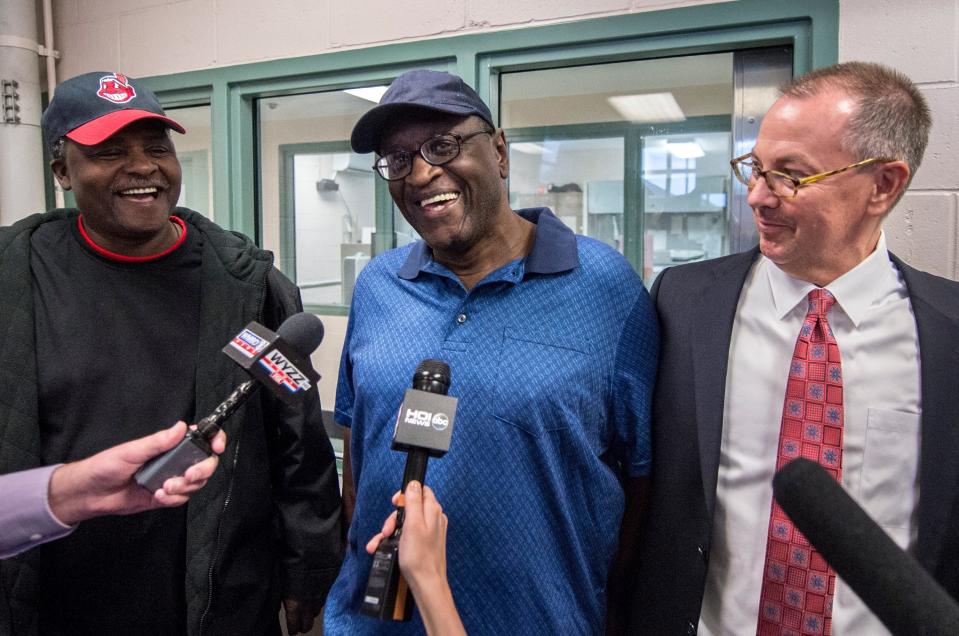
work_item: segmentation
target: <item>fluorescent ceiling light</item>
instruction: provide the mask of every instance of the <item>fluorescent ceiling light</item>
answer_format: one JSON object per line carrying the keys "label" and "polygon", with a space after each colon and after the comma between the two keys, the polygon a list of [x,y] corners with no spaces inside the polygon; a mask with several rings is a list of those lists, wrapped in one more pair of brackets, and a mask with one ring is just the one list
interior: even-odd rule
{"label": "fluorescent ceiling light", "polygon": [[510,144],[510,148],[518,152],[530,155],[542,155],[546,153],[546,148],[539,144],[530,142],[516,142]]}
{"label": "fluorescent ceiling light", "polygon": [[387,86],[372,86],[350,89],[345,89],[343,92],[371,102],[378,103],[387,89]]}
{"label": "fluorescent ceiling light", "polygon": [[632,122],[639,122],[652,123],[685,121],[685,115],[671,92],[616,96],[608,98],[608,103],[625,119]]}
{"label": "fluorescent ceiling light", "polygon": [[706,154],[701,146],[695,142],[679,142],[675,143],[669,142],[667,146],[668,151],[677,158],[684,159],[690,159],[702,157]]}

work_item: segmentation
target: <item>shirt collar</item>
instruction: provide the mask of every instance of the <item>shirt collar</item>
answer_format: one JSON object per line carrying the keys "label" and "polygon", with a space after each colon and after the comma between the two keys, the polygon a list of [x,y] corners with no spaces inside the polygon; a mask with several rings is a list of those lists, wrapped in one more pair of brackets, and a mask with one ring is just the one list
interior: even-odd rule
{"label": "shirt collar", "polygon": [[[536,225],[533,247],[525,260],[525,273],[552,274],[575,269],[579,264],[575,234],[565,225],[547,208],[528,208],[514,211],[519,215]],[[419,240],[412,247],[406,260],[396,274],[401,278],[412,280],[432,263],[432,250],[425,241]]]}
{"label": "shirt collar", "polygon": [[[825,287],[836,298],[836,303],[857,328],[869,308],[898,287],[899,281],[888,255],[884,232],[881,232],[875,250],[855,267]],[[788,275],[763,255],[762,264],[767,273],[777,318],[782,319],[800,303],[804,301],[809,292],[818,286]]]}

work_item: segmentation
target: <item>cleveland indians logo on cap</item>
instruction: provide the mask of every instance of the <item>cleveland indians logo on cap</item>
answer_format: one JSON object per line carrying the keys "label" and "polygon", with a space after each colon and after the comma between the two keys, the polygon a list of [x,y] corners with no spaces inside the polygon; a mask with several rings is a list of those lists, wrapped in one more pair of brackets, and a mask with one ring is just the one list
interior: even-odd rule
{"label": "cleveland indians logo on cap", "polygon": [[99,79],[100,86],[97,95],[106,100],[116,104],[121,104],[129,102],[136,97],[136,91],[123,74],[116,73],[102,77]]}

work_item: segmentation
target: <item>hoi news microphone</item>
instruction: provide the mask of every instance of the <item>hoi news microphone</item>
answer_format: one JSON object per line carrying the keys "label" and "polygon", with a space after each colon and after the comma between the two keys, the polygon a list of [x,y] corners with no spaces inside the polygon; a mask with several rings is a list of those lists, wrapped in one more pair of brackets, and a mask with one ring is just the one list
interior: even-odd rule
{"label": "hoi news microphone", "polygon": [[398,506],[395,531],[381,542],[375,553],[362,606],[363,613],[385,620],[410,620],[413,601],[407,584],[400,571],[398,552],[403,525],[405,509],[402,495],[411,481],[424,483],[429,457],[441,457],[448,451],[453,428],[457,399],[447,396],[451,380],[449,367],[444,361],[426,359],[418,365],[413,375],[412,388],[408,389],[398,412],[391,449],[408,453],[402,480],[401,494],[397,500]]}

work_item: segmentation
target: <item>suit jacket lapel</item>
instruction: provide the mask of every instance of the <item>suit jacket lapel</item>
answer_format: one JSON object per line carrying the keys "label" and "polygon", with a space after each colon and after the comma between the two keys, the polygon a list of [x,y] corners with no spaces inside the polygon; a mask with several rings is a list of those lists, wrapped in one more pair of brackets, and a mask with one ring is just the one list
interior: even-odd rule
{"label": "suit jacket lapel", "polygon": [[959,314],[943,305],[951,298],[935,290],[931,283],[935,279],[906,265],[891,254],[892,260],[903,273],[916,319],[920,353],[920,374],[922,407],[921,422],[918,558],[928,570],[935,572],[942,546],[942,541],[950,522],[956,485],[959,481],[959,461],[956,457],[956,450],[959,446],[959,423],[955,408],[956,387],[953,374],[959,365]]}
{"label": "suit jacket lapel", "polygon": [[758,252],[758,248],[722,260],[713,271],[714,277],[701,292],[701,304],[691,322],[690,341],[693,345],[694,390],[701,471],[708,517],[712,518],[715,501],[722,432],[726,379],[731,332],[739,299],[745,279]]}

